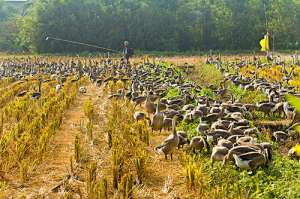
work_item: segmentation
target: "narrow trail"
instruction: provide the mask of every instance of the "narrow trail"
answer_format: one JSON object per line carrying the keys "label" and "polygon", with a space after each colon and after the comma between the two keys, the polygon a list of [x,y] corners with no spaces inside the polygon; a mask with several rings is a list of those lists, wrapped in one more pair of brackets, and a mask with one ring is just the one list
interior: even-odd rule
{"label": "narrow trail", "polygon": [[99,88],[92,84],[87,84],[87,93],[83,94],[79,94],[73,105],[67,110],[64,116],[62,125],[58,131],[49,145],[49,150],[47,154],[42,163],[34,170],[31,173],[30,179],[25,183],[18,187],[14,188],[14,197],[25,196],[30,197],[30,195],[43,195],[49,193],[50,190],[57,185],[69,174],[70,166],[70,159],[74,154],[74,142],[76,135],[82,136],[80,132],[80,122],[85,117],[83,108],[86,101],[90,99],[94,102],[98,99]]}
{"label": "narrow trail", "polygon": [[[87,94],[79,95],[72,106],[66,111],[61,128],[55,135],[49,145],[49,149],[43,163],[31,171],[30,179],[25,183],[16,183],[9,188],[8,198],[18,198],[22,196],[29,198],[43,197],[46,198],[58,198],[62,196],[60,191],[52,192],[51,190],[59,185],[71,174],[70,169],[70,159],[74,154],[74,141],[77,134],[80,137],[82,149],[87,158],[88,162],[94,161],[97,162],[97,178],[100,179],[104,178],[111,179],[111,165],[112,155],[107,143],[106,131],[104,133],[102,127],[105,123],[106,118],[105,113],[105,109],[109,102],[107,95],[103,90],[103,88],[99,88],[93,84],[87,84]],[[172,160],[165,160],[163,155],[159,155],[154,151],[154,147],[160,144],[171,132],[170,131],[152,132],[150,139],[150,146],[146,147],[148,154],[147,165],[142,187],[136,189],[137,198],[165,198],[190,198],[186,191],[184,170],[180,158],[184,152],[182,150],[176,150]],[[91,144],[86,135],[80,131],[80,122],[86,124],[87,120],[83,110],[84,104],[89,99],[92,101],[96,114],[97,121],[93,128],[94,136],[94,143]],[[77,173],[78,179],[72,182],[68,181],[69,185],[63,187],[72,187],[73,198],[78,198],[82,194],[84,195],[86,168],[79,168]]]}
{"label": "narrow trail", "polygon": [[164,155],[159,155],[154,151],[154,147],[160,144],[171,132],[167,131],[161,132],[163,133],[155,132],[153,133],[150,140],[150,145],[151,146],[147,147],[148,153],[148,157],[146,173],[144,183],[144,187],[142,193],[141,198],[175,198],[182,198],[182,194],[183,195],[187,196],[185,182],[185,176],[184,171],[180,157],[182,157],[183,152],[182,149],[176,151],[173,155],[173,160],[170,160],[170,156],[166,161]]}
{"label": "narrow trail", "polygon": [[[146,164],[146,169],[142,187],[143,188],[137,189],[137,197],[147,199],[170,199],[179,198],[186,199],[193,198],[193,193],[187,193],[186,189],[185,176],[186,178],[182,159],[184,153],[183,149],[176,150],[173,156],[173,160],[171,160],[169,155],[167,160],[165,160],[165,156],[156,152],[155,152],[154,148],[159,145],[173,132],[164,130],[161,132],[152,132],[150,136],[150,145],[145,148],[148,152]],[[144,111],[142,108],[138,111]]]}

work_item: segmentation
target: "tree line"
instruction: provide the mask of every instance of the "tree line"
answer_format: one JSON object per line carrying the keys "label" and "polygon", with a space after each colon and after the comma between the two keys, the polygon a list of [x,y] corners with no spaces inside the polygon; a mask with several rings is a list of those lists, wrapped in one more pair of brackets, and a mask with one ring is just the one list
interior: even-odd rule
{"label": "tree line", "polygon": [[20,16],[17,11],[7,11],[7,6],[0,1],[0,50],[22,50],[43,53],[54,53],[86,51],[91,51],[96,49],[63,43],[51,40],[47,41],[44,39],[49,36],[89,43],[120,50],[123,40],[129,40],[132,47],[145,51],[192,51],[219,50],[254,50],[259,48],[259,41],[268,30],[271,34],[275,49],[298,49],[300,45],[300,0],[34,0],[24,16]]}

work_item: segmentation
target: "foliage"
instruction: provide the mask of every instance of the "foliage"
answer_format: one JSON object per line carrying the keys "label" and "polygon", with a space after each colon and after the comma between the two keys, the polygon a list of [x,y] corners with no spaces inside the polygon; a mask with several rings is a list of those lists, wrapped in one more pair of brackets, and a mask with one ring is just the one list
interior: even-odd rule
{"label": "foliage", "polygon": [[238,86],[232,84],[230,85],[229,85],[228,89],[230,92],[234,97],[236,99],[243,103],[250,103],[254,104],[258,102],[260,102],[267,99],[267,96],[261,92],[259,91],[249,91]]}
{"label": "foliage", "polygon": [[[60,38],[95,44],[120,50],[123,40],[129,40],[132,46],[138,49],[150,51],[190,51],[216,49],[230,50],[245,49],[257,49],[259,40],[266,33],[265,20],[265,6],[267,11],[268,25],[267,29],[275,39],[275,48],[295,49],[299,48],[300,16],[300,6],[298,0],[253,0],[249,1],[229,0],[176,0],[172,1],[160,0],[127,0],[123,1],[91,0],[87,1],[81,0],[54,0],[50,1],[36,0],[31,7],[26,9],[28,14],[24,17],[14,17],[7,6],[0,5],[0,17],[5,23],[1,25],[0,19],[0,45],[0,49],[6,48],[13,49],[16,44],[23,49],[40,52],[60,53],[65,52],[96,51],[92,48],[54,41],[45,41],[46,36],[60,37]],[[8,35],[11,39],[5,40]]]}
{"label": "foliage", "polygon": [[170,88],[167,92],[166,98],[168,99],[176,97],[179,97],[180,95],[180,89],[176,87],[177,88]]}
{"label": "foliage", "polygon": [[0,51],[14,51],[18,50],[18,39],[17,39],[19,31],[19,27],[17,24],[17,22],[19,11],[16,7],[10,5],[6,5],[3,1],[4,0],[0,0]]}
{"label": "foliage", "polygon": [[197,127],[199,124],[199,120],[194,121],[193,123],[189,123],[184,121],[180,122],[181,123],[177,126],[178,130],[180,130],[184,131],[188,133],[188,137],[191,138],[197,135],[197,130],[196,132]]}
{"label": "foliage", "polygon": [[96,162],[92,162],[92,164],[91,162],[88,169],[87,178],[87,186],[88,198],[94,198],[94,193],[95,195],[94,191],[96,183],[96,176],[97,168],[97,164]]}
{"label": "foliage", "polygon": [[213,85],[219,86],[220,82],[222,81],[223,77],[220,71],[215,68],[215,66],[206,64],[202,64],[202,65],[197,67],[195,72],[190,75],[190,77],[192,80],[200,85],[208,87],[208,86]]}
{"label": "foliage", "polygon": [[214,164],[213,168],[208,157],[201,155],[194,160],[201,164],[201,170],[203,177],[209,178],[209,183],[204,188],[209,196],[213,194],[214,190],[219,190],[220,196],[217,198],[224,198],[224,196],[231,196],[231,198],[299,198],[299,184],[300,166],[295,160],[291,160],[278,154],[275,154],[272,164],[264,168],[260,168],[256,171],[255,175],[251,176],[245,171],[236,170],[234,166],[231,164],[221,168],[221,163]]}
{"label": "foliage", "polygon": [[75,159],[75,161],[78,163],[80,160],[81,153],[80,140],[78,136],[75,137],[74,146],[74,150],[75,148],[74,152],[75,154],[74,153]]}
{"label": "foliage", "polygon": [[87,100],[89,101],[85,102],[84,106],[84,110],[85,116],[90,120],[88,121],[92,121],[94,116],[94,109],[93,104],[91,100]]}
{"label": "foliage", "polygon": [[287,95],[286,97],[289,103],[294,107],[295,107],[295,108],[299,114],[300,112],[300,108],[299,99],[296,97],[291,95]]}
{"label": "foliage", "polygon": [[199,94],[201,96],[207,96],[212,99],[215,99],[215,94],[214,93],[211,89],[207,88],[203,88]]}

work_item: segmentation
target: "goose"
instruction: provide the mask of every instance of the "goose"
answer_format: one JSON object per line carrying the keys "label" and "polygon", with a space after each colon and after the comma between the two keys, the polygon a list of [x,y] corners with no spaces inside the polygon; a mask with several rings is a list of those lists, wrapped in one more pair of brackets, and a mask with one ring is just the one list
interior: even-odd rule
{"label": "goose", "polygon": [[208,114],[208,115],[201,118],[202,120],[207,122],[211,124],[212,123],[218,120],[218,119],[220,115],[216,113],[210,113],[212,114]]}
{"label": "goose", "polygon": [[259,167],[265,165],[267,162],[267,158],[265,154],[260,152],[250,152],[239,155],[235,154],[233,154],[233,155],[235,162],[236,166],[237,166],[242,169],[250,170],[251,172],[251,173]]}
{"label": "goose", "polygon": [[200,118],[204,116],[203,112],[199,110],[193,110],[191,111],[192,119],[193,120],[195,120]]}
{"label": "goose", "polygon": [[184,93],[183,98],[171,100],[168,100],[168,105],[170,106],[174,105],[175,106],[182,107],[186,104],[188,96],[185,94]]}
{"label": "goose", "polygon": [[256,110],[262,112],[266,115],[266,114],[270,115],[271,111],[275,106],[276,105],[272,102],[268,102],[270,103],[257,103],[256,106]]}
{"label": "goose", "polygon": [[196,136],[191,139],[189,147],[191,151],[192,150],[193,153],[197,153],[195,152],[197,151],[201,152],[205,146],[208,151],[209,151],[210,147],[209,144],[205,138],[201,136]]}
{"label": "goose", "polygon": [[254,127],[252,128],[248,128],[244,130],[244,135],[249,135],[247,136],[254,135],[258,136],[258,130]]}
{"label": "goose", "polygon": [[208,134],[206,135],[213,136],[215,140],[221,137],[222,138],[227,138],[231,135],[229,131],[221,129],[212,129],[214,130],[210,130],[210,132],[206,133]]}
{"label": "goose", "polygon": [[196,107],[192,104],[188,104],[183,106],[182,110],[187,111],[191,111]]}
{"label": "goose", "polygon": [[208,113],[209,109],[208,106],[210,105],[204,104],[198,104],[198,105],[195,110],[200,111],[205,115]]}
{"label": "goose", "polygon": [[212,153],[210,158],[211,160],[212,165],[214,162],[215,161],[223,161],[224,157],[227,155],[228,151],[229,151],[227,147],[221,146],[214,146],[212,150]]}
{"label": "goose", "polygon": [[146,98],[145,96],[136,96],[138,97],[134,97],[132,100],[134,103],[134,108],[135,108],[139,105],[140,107],[142,103],[145,102]]}
{"label": "goose", "polygon": [[248,112],[253,112],[255,109],[255,105],[251,104],[244,104],[245,107]]}
{"label": "goose", "polygon": [[163,124],[163,129],[168,130],[170,130],[172,127],[172,119],[167,117],[164,117]]}
{"label": "goose", "polygon": [[144,120],[146,118],[146,114],[143,112],[135,112],[134,115],[134,119],[137,121]]}
{"label": "goose", "polygon": [[[164,116],[168,118],[172,118],[176,115],[179,115],[180,114],[179,111],[177,111],[172,109],[168,109],[164,111],[163,112]],[[160,106],[159,107],[160,109]]]}
{"label": "goose", "polygon": [[167,109],[167,105],[164,103],[160,102],[159,105],[161,107],[159,107],[161,111],[166,110]]}
{"label": "goose", "polygon": [[254,138],[250,136],[245,136],[238,138],[238,140],[236,142],[236,144],[241,145],[251,144],[255,144]]}
{"label": "goose", "polygon": [[177,118],[176,115],[173,119],[172,126],[172,134],[167,137],[162,144],[156,147],[155,146],[155,151],[157,151],[159,153],[164,153],[165,157],[166,161],[167,159],[167,155],[171,154],[170,155],[171,161],[173,158],[173,153],[176,149],[178,147],[179,141],[179,137],[176,131],[176,122]]}
{"label": "goose", "polygon": [[283,109],[285,116],[286,114],[287,119],[293,120],[296,115],[296,113],[293,107],[289,107],[291,106],[287,103],[289,102],[285,102],[284,104],[283,102]]}
{"label": "goose", "polygon": [[219,120],[217,121],[213,123],[212,122],[211,128],[212,130],[219,129],[227,130],[229,128],[230,122],[231,121],[223,120]]}
{"label": "goose", "polygon": [[234,128],[235,122],[234,122],[230,124],[228,132],[231,134],[229,135],[244,135],[244,131],[238,127]]}
{"label": "goose", "polygon": [[42,94],[41,91],[42,81],[44,80],[40,79],[38,81],[38,92],[35,92],[31,94],[32,99],[36,100],[40,98]]}
{"label": "goose", "polygon": [[236,142],[239,138],[245,136],[243,135],[232,135],[230,136],[226,139],[233,143],[237,143]]}
{"label": "goose", "polygon": [[156,107],[161,108],[159,107],[158,107],[160,103],[156,106],[157,105],[153,103],[150,99],[149,93],[148,93],[146,98],[145,105],[146,112],[150,115],[150,114],[154,114],[156,110]]}
{"label": "goose", "polygon": [[243,145],[241,146],[236,146],[232,148],[228,151],[228,154],[224,157],[222,165],[224,166],[225,165],[227,161],[232,160],[234,160],[233,155],[236,154],[234,155],[239,155],[244,154],[250,152],[261,152],[262,148],[263,147],[259,147],[254,145],[249,145],[243,146]]}
{"label": "goose", "polygon": [[209,130],[210,128],[209,124],[207,122],[203,121],[204,122],[201,121],[197,127],[196,131],[197,131],[198,134],[202,134]]}
{"label": "goose", "polygon": [[220,146],[228,148],[226,149],[231,149],[233,146],[233,144],[230,140],[226,139],[221,139],[219,140],[218,141],[217,146]]}
{"label": "goose", "polygon": [[189,144],[190,144],[190,141],[189,141],[187,133],[183,131],[178,131],[177,133],[179,138],[178,149],[182,148],[184,145]]}
{"label": "goose", "polygon": [[160,112],[159,105],[159,101],[156,107],[156,111],[154,115],[151,123],[152,131],[159,131],[157,130],[161,131],[163,127],[164,123],[164,116],[162,112]]}
{"label": "goose", "polygon": [[193,117],[191,112],[188,112],[188,113],[184,115],[184,117],[183,121],[189,123],[193,122]]}
{"label": "goose", "polygon": [[273,133],[273,137],[274,137],[276,142],[282,142],[286,141],[289,137],[290,136],[286,133],[282,131],[276,131],[274,132]]}

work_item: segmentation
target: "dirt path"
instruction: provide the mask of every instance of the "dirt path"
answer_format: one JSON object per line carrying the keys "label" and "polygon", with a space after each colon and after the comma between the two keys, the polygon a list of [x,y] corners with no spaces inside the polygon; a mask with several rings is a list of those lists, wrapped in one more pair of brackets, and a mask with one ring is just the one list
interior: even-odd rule
{"label": "dirt path", "polygon": [[188,195],[190,195],[186,192],[185,179],[185,175],[183,166],[181,161],[183,153],[182,149],[176,151],[173,156],[173,160],[165,160],[164,155],[159,155],[154,151],[154,147],[160,144],[171,132],[165,131],[167,132],[160,133],[156,132],[151,136],[150,145],[147,149],[149,153],[145,178],[144,182],[144,186],[140,193],[138,191],[140,198],[159,198],[163,199],[168,198],[172,199],[175,198],[189,198]]}
{"label": "dirt path", "polygon": [[[81,142],[82,149],[86,157],[87,164],[82,164],[76,173],[76,177],[75,181],[68,180],[66,185],[60,186],[64,189],[70,186],[72,190],[65,190],[71,192],[74,198],[85,197],[85,189],[86,185],[85,181],[86,167],[88,163],[93,161],[97,162],[97,178],[101,179],[104,177],[111,180],[111,152],[107,145],[106,131],[103,133],[102,126],[105,122],[105,107],[109,102],[107,99],[107,95],[103,92],[103,88],[99,88],[92,84],[87,85],[87,93],[83,95],[79,95],[75,102],[65,114],[61,128],[56,134],[51,143],[49,143],[50,148],[47,156],[42,164],[32,171],[29,181],[24,184],[21,184],[10,189],[12,198],[17,198],[21,196],[28,198],[44,197],[45,198],[60,198],[64,192],[61,190],[53,192],[51,190],[59,185],[71,174],[70,169],[70,157],[74,156],[74,144],[75,136],[79,135]],[[154,147],[161,143],[170,133],[168,130],[161,133],[155,132],[151,135],[150,142],[150,146],[146,148],[149,153],[146,169],[144,183],[142,187],[136,189],[137,198],[189,198],[189,194],[186,191],[184,170],[182,164],[181,158],[183,150],[176,151],[172,161],[163,159],[165,157],[154,152]],[[92,100],[97,117],[97,122],[94,126],[94,144],[91,144],[86,135],[80,131],[80,124],[83,120],[86,125],[87,119],[84,114],[83,107],[84,103],[90,99]]]}
{"label": "dirt path", "polygon": [[32,171],[32,175],[28,181],[20,187],[16,187],[13,198],[21,196],[25,196],[29,198],[34,195],[47,195],[52,188],[56,186],[69,174],[70,170],[70,159],[74,154],[74,141],[76,135],[82,136],[80,132],[80,121],[84,119],[84,115],[83,106],[86,101],[90,99],[94,102],[98,100],[98,94],[101,90],[94,85],[90,83],[87,87],[87,94],[80,94],[75,101],[75,102],[65,114],[62,125],[59,131],[55,135],[52,141],[49,145],[52,148],[47,152],[47,156],[44,160],[42,164]]}

